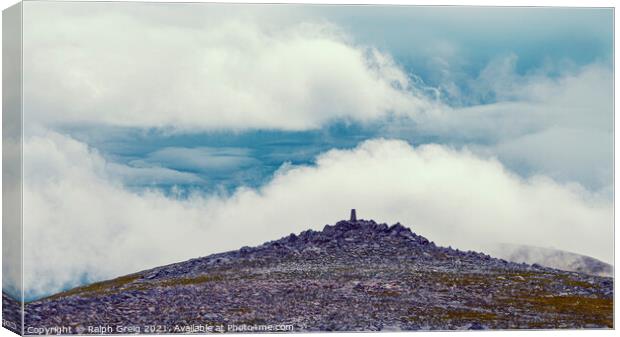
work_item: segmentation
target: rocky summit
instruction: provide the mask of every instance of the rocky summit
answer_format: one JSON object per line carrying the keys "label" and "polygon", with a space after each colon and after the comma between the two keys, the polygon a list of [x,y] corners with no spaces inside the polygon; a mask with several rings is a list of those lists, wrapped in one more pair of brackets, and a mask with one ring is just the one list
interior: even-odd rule
{"label": "rocky summit", "polygon": [[25,327],[33,332],[50,327],[69,327],[72,333],[156,333],[228,331],[238,332],[261,331],[366,331],[397,330],[613,328],[613,279],[525,264],[519,264],[497,259],[483,253],[441,247],[398,223],[390,226],[373,221],[358,220],[353,213],[352,219],[325,226],[322,231],[309,230],[254,247],[249,247],[165,266],[69,290],[25,305]]}

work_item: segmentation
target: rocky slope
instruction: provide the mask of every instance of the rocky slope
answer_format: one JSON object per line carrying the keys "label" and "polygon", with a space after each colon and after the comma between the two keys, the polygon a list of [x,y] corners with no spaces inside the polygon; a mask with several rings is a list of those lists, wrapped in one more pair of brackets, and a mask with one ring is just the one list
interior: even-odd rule
{"label": "rocky slope", "polygon": [[357,220],[328,225],[321,231],[310,230],[261,245],[173,264],[70,290],[26,305],[25,326],[33,329],[57,326],[69,327],[72,333],[158,333],[223,331],[356,331],[442,329],[539,329],[562,328],[611,328],[613,324],[613,279],[509,262],[480,253],[440,247],[399,224],[389,226],[371,221]]}

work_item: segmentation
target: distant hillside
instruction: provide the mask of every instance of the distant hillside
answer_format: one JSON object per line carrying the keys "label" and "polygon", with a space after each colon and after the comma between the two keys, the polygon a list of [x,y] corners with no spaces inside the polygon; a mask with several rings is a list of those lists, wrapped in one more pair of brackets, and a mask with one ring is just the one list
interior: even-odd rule
{"label": "distant hillside", "polygon": [[373,221],[352,220],[325,226],[322,231],[306,231],[263,244],[165,266],[74,289],[26,304],[26,326],[43,327],[65,325],[80,333],[102,333],[91,326],[111,327],[106,333],[118,333],[117,327],[137,326],[140,332],[200,332],[204,329],[219,329],[231,331],[376,331],[381,330],[611,328],[613,323],[613,280],[609,278],[509,262],[482,253],[461,251],[439,246],[399,224],[390,226]]}
{"label": "distant hillside", "polygon": [[524,245],[504,244],[500,244],[489,252],[495,256],[511,261],[519,263],[523,262],[530,264],[536,263],[544,266],[568,271],[572,271],[594,275],[613,277],[613,266],[594,258],[570,252],[555,249]]}

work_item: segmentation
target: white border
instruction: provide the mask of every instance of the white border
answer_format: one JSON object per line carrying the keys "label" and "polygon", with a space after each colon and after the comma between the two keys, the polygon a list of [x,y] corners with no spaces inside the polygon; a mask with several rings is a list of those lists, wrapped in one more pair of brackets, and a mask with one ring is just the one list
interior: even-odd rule
{"label": "white border", "polygon": [[[503,7],[526,7],[530,6],[535,7],[604,7],[616,8],[616,1],[608,0],[591,0],[587,1],[583,0],[504,0],[500,2],[496,0],[426,0],[291,0],[287,1],[279,0],[240,0],[234,1],[230,0],[208,1],[174,0],[130,0],[126,1],[112,0],[58,0],[58,2],[66,1],[71,2],[175,2],[186,3],[190,2],[207,3],[258,3],[291,4],[346,4],[350,5],[363,4],[370,5],[374,4],[379,5],[411,5],[434,6],[480,6]],[[0,0],[0,9],[7,8],[20,1],[13,0]],[[41,0],[39,1],[54,2],[53,0]]]}
{"label": "white border", "polygon": [[[208,2],[231,3],[284,3],[305,4],[309,3],[316,4],[368,4],[391,5],[422,5],[445,6],[458,6],[462,5],[477,6],[509,7],[534,6],[573,7],[609,7],[616,8],[616,2],[609,0],[531,0],[523,1],[505,0],[501,1],[485,0],[415,0],[411,1],[397,0],[319,0],[308,1],[294,0],[285,1],[269,0],[265,1],[255,0],[233,1],[229,0],[211,1],[152,0],[134,0],[134,2]],[[405,332],[401,333],[391,332],[382,332],[375,336],[382,337],[415,336],[426,337],[450,336],[455,333],[470,336],[485,336],[489,337],[496,336],[512,337],[527,336],[607,336],[616,335],[614,330],[603,330],[599,331],[587,330],[583,331],[575,330],[531,331],[511,331],[491,330],[489,331],[450,332]],[[615,161],[617,158],[615,150],[619,148],[617,139],[614,131],[614,177],[618,176],[618,166]],[[13,0],[0,0],[0,9],[6,9],[19,1]],[[0,337],[16,336],[6,329],[0,328]],[[339,333],[337,336],[348,337],[359,337],[361,333]],[[336,336],[332,333],[315,333],[311,335],[321,337]],[[614,52],[618,36],[618,27],[614,25]],[[614,305],[615,324],[619,324],[619,313]],[[618,130],[619,121],[614,117],[614,130]],[[618,53],[614,53],[614,65],[619,63]],[[614,84],[619,70],[614,67]],[[615,88],[614,103],[618,96],[617,86]],[[617,249],[615,255],[615,261],[620,261]],[[618,242],[618,232],[615,230],[615,242]],[[618,187],[617,181],[614,180],[614,192]],[[297,334],[293,336],[302,336],[311,334]],[[97,2],[94,0],[82,0],[84,1]],[[615,204],[614,213],[618,211]],[[1,127],[0,129],[0,145],[1,141]],[[2,85],[0,80],[0,93]],[[0,191],[2,183],[0,178]],[[1,35],[1,23],[0,25],[0,37]]]}

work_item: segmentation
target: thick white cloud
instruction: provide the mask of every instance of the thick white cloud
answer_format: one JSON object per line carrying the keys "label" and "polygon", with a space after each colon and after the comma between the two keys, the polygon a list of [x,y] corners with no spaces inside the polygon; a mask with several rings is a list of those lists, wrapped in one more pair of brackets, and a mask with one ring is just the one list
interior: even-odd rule
{"label": "thick white cloud", "polygon": [[171,24],[154,21],[127,11],[90,11],[86,16],[47,6],[28,6],[24,20],[29,23],[24,27],[24,90],[27,123],[49,125],[80,123],[105,123],[113,125],[141,127],[164,127],[183,130],[269,128],[294,130],[316,128],[333,119],[368,121],[391,114],[411,116],[431,104],[416,93],[404,71],[400,69],[388,55],[373,48],[355,45],[335,26],[322,22],[287,24],[274,29],[262,19],[229,16],[228,20],[215,20],[203,10],[204,21],[197,25]]}
{"label": "thick white cloud", "polygon": [[577,185],[561,185],[541,176],[524,180],[509,172],[498,161],[482,159],[467,151],[458,151],[433,144],[414,148],[402,141],[376,139],[364,142],[353,150],[332,150],[319,156],[313,166],[283,166],[269,183],[258,190],[241,189],[226,198],[195,195],[187,199],[169,198],[155,191],[136,193],[126,190],[108,174],[105,160],[84,144],[62,135],[51,133],[43,137],[34,137],[26,141],[24,200],[25,287],[31,296],[55,292],[64,286],[77,284],[85,274],[92,280],[107,278],[146,268],[263,242],[309,228],[320,229],[323,225],[345,218],[350,208],[357,208],[359,216],[392,223],[398,221],[411,226],[413,230],[442,245],[479,249],[498,242],[518,243],[557,248],[589,255],[610,262],[613,250],[612,203],[605,198],[586,192]]}

